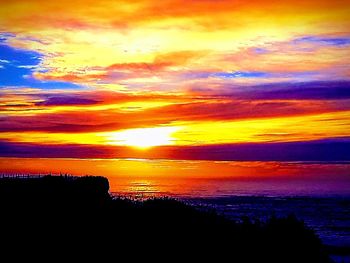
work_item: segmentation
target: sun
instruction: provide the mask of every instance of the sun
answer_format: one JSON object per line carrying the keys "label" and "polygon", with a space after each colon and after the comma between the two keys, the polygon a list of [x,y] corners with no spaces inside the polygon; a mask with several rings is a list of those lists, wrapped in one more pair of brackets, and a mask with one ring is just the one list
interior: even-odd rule
{"label": "sun", "polygon": [[171,145],[175,143],[175,138],[171,135],[175,132],[181,128],[178,127],[157,127],[153,128],[145,128],[131,129],[125,130],[118,132],[114,132],[109,135],[108,138],[111,144],[117,145],[130,146],[142,149],[146,149],[151,147],[165,145]]}

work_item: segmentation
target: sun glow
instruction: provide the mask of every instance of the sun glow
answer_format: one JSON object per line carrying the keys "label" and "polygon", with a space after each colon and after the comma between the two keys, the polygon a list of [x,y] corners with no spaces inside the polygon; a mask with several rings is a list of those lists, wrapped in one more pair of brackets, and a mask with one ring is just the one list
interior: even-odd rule
{"label": "sun glow", "polygon": [[131,146],[142,149],[146,149],[151,147],[165,145],[172,145],[176,139],[171,135],[181,128],[177,127],[157,127],[155,128],[147,128],[131,129],[118,132],[114,132],[109,135],[108,138],[111,144],[118,145],[127,146]]}

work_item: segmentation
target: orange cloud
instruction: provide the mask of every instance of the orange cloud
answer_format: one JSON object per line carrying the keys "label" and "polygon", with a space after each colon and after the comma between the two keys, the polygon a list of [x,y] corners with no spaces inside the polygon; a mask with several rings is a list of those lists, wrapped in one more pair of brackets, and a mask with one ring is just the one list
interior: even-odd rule
{"label": "orange cloud", "polygon": [[[137,1],[91,0],[66,1],[28,0],[4,0],[0,8],[0,31],[7,33],[0,35],[1,45],[34,51],[41,56],[36,65],[18,77],[36,80],[32,86],[58,81],[81,84],[81,90],[68,91],[32,90],[9,92],[13,87],[1,87],[0,109],[1,117],[0,137],[4,140],[49,143],[80,143],[107,144],[111,134],[121,130],[158,127],[183,127],[177,133],[178,144],[208,144],[250,141],[291,140],[307,140],[338,136],[348,136],[349,94],[348,83],[338,81],[349,78],[350,7],[346,1],[266,1],[229,1],[141,0]],[[32,65],[17,65],[14,59],[8,63],[12,68],[27,67]],[[276,86],[257,86],[257,84],[287,82]],[[320,85],[319,79],[327,82]]]}
{"label": "orange cloud", "polygon": [[[74,73],[66,74],[62,74],[62,72],[53,70],[44,73],[40,72],[36,72],[32,75],[39,80],[56,80],[80,83],[91,83],[101,81],[105,81],[126,80],[136,78],[153,76],[154,75],[158,75],[162,73],[169,74],[173,71],[180,70],[193,60],[200,58],[203,54],[202,52],[184,51],[175,52],[160,54],[156,55],[152,62],[117,63],[104,67],[94,67],[94,69],[78,71]],[[98,73],[88,73],[94,71]]]}
{"label": "orange cloud", "polygon": [[[5,42],[15,47],[34,50],[44,55],[43,60],[34,75],[38,79],[70,81],[92,85],[102,82],[108,84],[123,80],[124,87],[133,89],[136,82],[146,83],[178,82],[179,78],[174,78],[172,74],[174,70],[208,71],[247,70],[281,71],[282,66],[288,63],[290,71],[313,70],[322,70],[344,66],[347,60],[346,49],[342,51],[329,48],[316,51],[311,54],[294,51],[282,44],[302,35],[327,35],[342,32],[347,34],[350,27],[348,18],[349,6],[345,1],[285,1],[278,3],[274,1],[195,1],[169,0],[157,2],[147,0],[131,1],[70,1],[17,0],[13,1],[3,1],[0,10],[1,31],[16,34]],[[270,43],[281,48],[264,55],[249,54],[244,51],[259,46],[264,46]],[[170,70],[156,77],[148,71],[159,73],[165,70]],[[118,74],[114,71],[128,71],[129,75]]]}

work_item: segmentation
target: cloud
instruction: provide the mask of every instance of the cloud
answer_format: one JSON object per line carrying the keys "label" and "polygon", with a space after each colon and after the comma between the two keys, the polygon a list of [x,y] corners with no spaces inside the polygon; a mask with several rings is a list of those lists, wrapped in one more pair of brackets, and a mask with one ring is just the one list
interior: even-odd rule
{"label": "cloud", "polygon": [[348,79],[349,66],[346,61],[349,60],[349,47],[346,42],[350,37],[346,36],[335,36],[330,34],[328,35],[316,35],[305,37],[298,37],[281,41],[270,41],[263,43],[258,42],[254,45],[239,48],[234,52],[217,55],[212,62],[217,68],[221,68],[221,72],[212,72],[223,78],[236,80],[241,76],[242,79],[246,78],[256,79],[255,83],[270,80],[270,82],[280,82],[282,78],[289,81],[294,81],[301,82],[322,80],[324,81],[344,79]]}
{"label": "cloud", "polygon": [[105,67],[101,67],[97,66],[87,69],[68,74],[63,74],[59,72],[55,72],[54,70],[43,72],[35,72],[34,76],[38,79],[46,81],[62,81],[80,83],[94,83],[99,82],[110,83],[116,81],[124,81],[127,83],[131,82],[135,79],[145,78],[146,82],[148,77],[150,82],[152,77],[162,75],[160,74],[170,75],[177,69],[184,67],[193,60],[201,57],[203,54],[202,52],[184,51],[180,51],[178,52],[162,53],[155,56],[151,62],[116,63],[110,65]]}
{"label": "cloud", "polygon": [[[31,115],[27,116],[28,112],[27,106],[19,104],[16,108],[12,105],[7,106],[17,111],[17,116],[9,116],[1,118],[1,132],[36,132],[65,133],[69,134],[113,131],[144,127],[154,127],[160,125],[170,125],[173,123],[180,122],[184,124],[188,123],[215,122],[219,121],[224,122],[232,121],[251,120],[257,122],[257,119],[263,118],[267,124],[270,118],[279,118],[306,115],[340,111],[349,109],[348,102],[341,106],[333,102],[326,103],[316,102],[309,104],[286,102],[239,102],[235,101],[229,102],[208,102],[176,104],[132,111],[128,108],[125,110],[116,108],[115,106],[110,109],[89,109],[87,105],[83,105],[89,101],[79,102],[83,108],[74,109],[70,107],[79,105],[64,101],[54,101],[49,102],[57,105],[66,103],[68,109],[59,112],[45,113],[45,108],[41,114],[40,109],[36,108]],[[203,134],[207,131],[201,130]]]}
{"label": "cloud", "polygon": [[[349,22],[345,12],[349,7],[341,1],[308,1],[304,2],[286,1],[279,3],[272,1],[200,1],[166,0],[156,4],[151,0],[131,1],[117,1],[105,0],[95,3],[90,0],[69,1],[65,0],[56,3],[39,0],[32,1],[17,0],[4,2],[0,14],[1,31],[8,31],[1,34],[1,43],[22,50],[30,50],[41,55],[40,65],[34,72],[30,85],[40,84],[40,88],[58,85],[55,81],[77,83],[96,87],[102,84],[112,84],[123,82],[123,86],[130,91],[141,88],[139,82],[153,90],[173,89],[177,90],[193,81],[197,81],[196,76],[203,76],[208,72],[210,77],[207,81],[214,82],[219,78],[234,81],[271,81],[285,79],[291,79],[299,81],[347,77],[349,55],[347,55]],[[25,63],[21,68],[37,65]],[[168,85],[176,82],[180,85]]]}
{"label": "cloud", "polygon": [[39,106],[60,106],[79,105],[91,105],[98,104],[99,101],[91,99],[85,98],[81,98],[78,96],[71,96],[67,95],[69,96],[58,96],[50,97],[44,101],[38,102],[34,105]]}
{"label": "cloud", "polygon": [[5,59],[0,59],[0,63],[5,64],[11,63],[10,62],[10,61]]}
{"label": "cloud", "polygon": [[235,72],[224,72],[214,73],[210,76],[216,77],[223,78],[264,78],[268,77],[269,73],[263,72],[247,72],[237,71]]}
{"label": "cloud", "polygon": [[[350,98],[349,7],[342,0],[326,1],[258,1],[228,0],[216,1],[152,0],[128,1],[104,0],[100,1],[84,0],[70,1],[14,0],[3,2],[0,11],[0,94],[0,137],[15,140],[25,137],[34,141],[74,137],[80,143],[86,135],[128,129],[161,126],[184,125],[186,143],[215,143],[221,140],[229,143],[247,136],[246,140],[285,140],[318,138],[347,135],[346,131]],[[322,113],[328,116],[310,118]]]}
{"label": "cloud", "polygon": [[36,65],[20,65],[16,67],[18,67],[19,68],[30,69],[34,69],[38,66]]}
{"label": "cloud", "polygon": [[229,161],[319,161],[323,162],[340,161],[350,161],[350,137],[345,138],[330,138],[323,140],[300,142],[270,143],[250,143],[202,146],[164,146],[152,148],[147,151],[139,151],[129,147],[115,146],[80,145],[76,144],[62,145],[46,145],[0,141],[0,157],[27,157],[38,158],[42,157],[49,158],[142,158],[161,159],[184,160],[206,160]]}
{"label": "cloud", "polygon": [[[203,1],[165,0],[160,3],[154,3],[154,1],[148,0],[131,1],[121,0],[117,3],[112,0],[104,0],[98,3],[91,0],[78,0],[73,2],[64,0],[59,3],[54,3],[41,0],[32,1],[20,0],[16,0],[4,2],[5,10],[2,15],[5,19],[18,24],[22,24],[26,29],[30,28],[65,27],[69,29],[76,28],[83,28],[87,25],[90,27],[99,23],[103,26],[112,26],[116,28],[120,28],[129,27],[135,25],[151,24],[155,21],[170,20],[181,20],[185,18],[194,18],[195,22],[209,29],[213,18],[217,20],[216,26],[232,25],[232,21],[226,21],[226,15],[237,14],[236,18],[241,18],[240,13],[244,11],[244,15],[247,16],[248,22],[251,16],[255,14],[255,19],[262,20],[266,17],[272,17],[280,15],[289,16],[296,15],[302,17],[303,13],[316,15],[316,19],[323,16],[329,17],[329,11],[341,16],[340,10],[348,8],[343,1],[309,1],[307,2],[299,0],[293,1],[285,1],[283,4],[272,1],[260,1],[256,0],[248,1],[233,1],[228,0],[214,1]],[[260,11],[262,7],[269,11],[268,13]],[[287,24],[288,20],[286,21],[282,20],[279,22]],[[55,12],[57,15],[47,15]],[[25,9],[23,4],[27,4]]]}
{"label": "cloud", "polygon": [[263,100],[339,100],[350,99],[350,81],[325,81],[323,82],[312,82],[290,83],[283,83],[267,84],[253,87],[237,92],[238,98],[246,99]]}
{"label": "cloud", "polygon": [[257,86],[235,87],[230,86],[211,90],[195,90],[186,94],[146,93],[130,94],[105,90],[55,91],[30,90],[26,91],[16,90],[2,90],[4,97],[0,100],[1,126],[1,132],[14,132],[27,131],[79,133],[80,132],[98,132],[163,125],[170,125],[176,122],[196,122],[253,120],[262,119],[292,117],[346,111],[350,109],[350,86],[349,82],[315,82],[311,83],[285,83]]}

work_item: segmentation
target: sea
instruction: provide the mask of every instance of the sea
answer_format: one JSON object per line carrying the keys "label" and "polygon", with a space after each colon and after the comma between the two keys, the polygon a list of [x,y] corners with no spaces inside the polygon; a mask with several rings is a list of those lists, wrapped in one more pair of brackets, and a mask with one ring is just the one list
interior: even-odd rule
{"label": "sea", "polygon": [[[157,197],[168,197],[175,198],[202,209],[213,209],[219,214],[237,221],[245,216],[262,221],[272,216],[284,217],[292,214],[296,215],[299,220],[303,220],[308,227],[314,229],[324,244],[337,247],[346,247],[350,250],[350,162],[271,162],[203,161],[140,159],[88,159],[54,158],[0,158],[0,173],[17,173],[44,174],[49,172],[54,174],[67,173],[73,175],[95,175],[108,177],[110,187],[110,194],[140,200]],[[343,257],[333,256],[334,262],[350,262],[350,256]]]}
{"label": "sea", "polygon": [[245,216],[262,221],[268,220],[272,216],[283,217],[293,214],[310,228],[314,229],[324,244],[339,247],[350,247],[350,184],[345,182],[341,185],[329,181],[317,182],[299,180],[291,181],[267,179],[261,180],[203,179],[168,181],[170,180],[153,179],[141,180],[121,181],[119,186],[115,181],[113,187],[119,191],[112,192],[115,195],[140,200],[156,197],[172,197],[183,201],[200,209],[214,210],[219,214],[236,221],[240,221]]}

